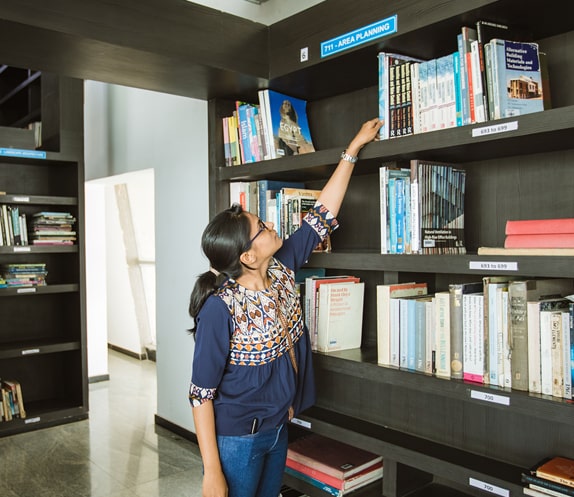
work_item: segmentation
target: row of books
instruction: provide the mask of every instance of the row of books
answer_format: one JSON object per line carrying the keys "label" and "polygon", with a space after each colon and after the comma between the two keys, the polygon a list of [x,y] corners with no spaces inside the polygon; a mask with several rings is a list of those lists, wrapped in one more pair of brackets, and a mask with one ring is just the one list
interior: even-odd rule
{"label": "row of books", "polygon": [[76,220],[73,215],[67,212],[39,212],[32,215],[31,225],[29,227],[26,213],[21,213],[17,205],[2,204],[0,218],[0,246],[26,246],[30,244],[37,245],[66,245],[73,244],[76,240],[76,232],[72,230]]}
{"label": "row of books", "polygon": [[451,53],[432,60],[423,60],[402,54],[383,52],[378,54],[379,76],[379,115],[384,121],[380,137],[385,139],[476,123],[545,110],[543,82],[547,75],[541,68],[538,44],[522,40],[527,35],[502,24],[480,20],[473,26],[463,26],[457,37],[457,49]]}
{"label": "row of books", "polygon": [[378,364],[417,371],[445,378],[462,379],[473,382],[570,399],[572,395],[574,344],[574,281],[560,278],[523,280],[504,277],[490,276],[475,282],[450,284],[448,290],[429,294],[426,283],[411,282],[377,286],[377,328]]}
{"label": "row of books", "polygon": [[305,322],[309,331],[312,350],[323,352],[327,352],[357,348],[361,347],[364,294],[364,283],[356,276],[310,276],[305,278],[304,291],[302,291],[302,298]]}
{"label": "row of books", "polygon": [[231,116],[227,116],[222,119],[225,166],[231,166],[311,152],[315,151],[312,140],[307,115],[307,105],[306,101],[271,90],[260,90],[258,94],[259,104],[237,101],[235,110]]}
{"label": "row of books", "polygon": [[308,434],[290,443],[288,447],[286,466],[286,473],[302,480],[324,491],[329,495],[340,497],[383,478],[383,461],[381,456],[327,437],[316,434]]}
{"label": "row of books", "polygon": [[[247,182],[236,182],[230,183],[230,201],[241,205],[243,209],[257,216],[264,222],[273,222],[274,228],[280,237],[286,239],[296,230],[300,227],[304,216],[310,208],[314,206],[321,192],[318,190],[305,188],[305,184],[300,182],[290,182],[267,180],[260,180]],[[330,236],[317,248],[318,251],[331,251]]]}
{"label": "row of books", "polygon": [[412,160],[407,168],[396,163],[386,164],[380,167],[380,192],[381,254],[462,254],[466,252],[464,241],[464,204],[466,173],[453,165],[434,161]]}
{"label": "row of books", "polygon": [[505,248],[538,248],[542,249],[553,248],[574,248],[574,218],[557,218],[555,219],[545,219],[511,220],[507,221],[505,228]]}
{"label": "row of books", "polygon": [[14,419],[22,419],[26,418],[26,411],[25,411],[21,385],[18,381],[12,380],[2,380],[0,383],[0,421],[10,421]]}
{"label": "row of books", "polygon": [[44,286],[47,284],[46,279],[48,273],[46,269],[46,263],[16,263],[12,264],[0,264],[0,288],[13,287],[25,287]]}
{"label": "row of books", "polygon": [[521,481],[527,485],[523,490],[525,495],[530,495],[536,497],[548,497],[549,495],[555,497],[570,496],[574,496],[574,459],[562,456],[554,456],[542,460],[527,470],[522,472]]}

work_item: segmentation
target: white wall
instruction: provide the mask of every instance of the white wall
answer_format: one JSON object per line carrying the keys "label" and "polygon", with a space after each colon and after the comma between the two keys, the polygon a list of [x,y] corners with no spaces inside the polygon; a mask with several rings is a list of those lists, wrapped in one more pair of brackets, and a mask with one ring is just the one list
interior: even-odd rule
{"label": "white wall", "polygon": [[188,0],[194,3],[199,4],[248,19],[264,24],[269,25],[322,2],[323,0],[269,0],[259,5],[253,2],[237,0]]}
{"label": "white wall", "polygon": [[[187,397],[190,377],[193,340],[186,331],[192,325],[187,312],[189,295],[196,275],[206,270],[207,264],[200,251],[200,236],[208,220],[208,194],[207,103],[203,101],[94,82],[86,82],[86,180],[146,169],[153,169],[155,178],[155,227],[158,403],[157,415],[188,430],[193,430],[191,411]],[[107,128],[99,121],[107,120]]]}

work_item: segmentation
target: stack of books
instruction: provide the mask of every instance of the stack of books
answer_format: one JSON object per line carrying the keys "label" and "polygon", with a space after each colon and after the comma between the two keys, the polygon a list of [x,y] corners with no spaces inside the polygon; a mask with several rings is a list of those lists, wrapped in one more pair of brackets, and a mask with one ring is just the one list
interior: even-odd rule
{"label": "stack of books", "polygon": [[307,114],[307,101],[270,90],[262,90],[258,92],[259,104],[237,101],[235,110],[232,116],[223,117],[223,135],[225,166],[231,166],[288,156],[307,153],[315,151],[312,140]]}
{"label": "stack of books", "polygon": [[383,457],[341,442],[315,434],[310,434],[290,443],[288,450],[286,466],[286,473],[302,480],[322,490],[328,494],[336,497],[340,497],[383,478]]}
{"label": "stack of books", "polygon": [[550,495],[555,497],[566,496],[574,496],[574,460],[566,457],[558,456],[544,459],[528,470],[522,473],[522,482],[527,484],[528,486],[524,488],[524,494],[539,497],[547,497]]}
{"label": "stack of books", "polygon": [[46,280],[47,272],[45,263],[16,263],[12,264],[4,264],[0,265],[0,287],[26,287],[43,286],[47,285]]}
{"label": "stack of books", "polygon": [[72,214],[67,212],[52,212],[45,211],[33,214],[29,237],[33,245],[73,245],[77,239],[74,227],[76,220]]}

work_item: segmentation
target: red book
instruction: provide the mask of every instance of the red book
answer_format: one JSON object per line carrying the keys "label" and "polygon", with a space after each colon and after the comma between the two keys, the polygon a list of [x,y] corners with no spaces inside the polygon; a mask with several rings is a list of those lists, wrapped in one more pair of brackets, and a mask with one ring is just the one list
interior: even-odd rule
{"label": "red book", "polygon": [[344,443],[339,441],[315,434],[311,434],[296,440],[289,445],[287,458],[339,479],[344,480],[379,462],[382,462],[382,456],[370,452]]}
{"label": "red book", "polygon": [[507,235],[505,241],[504,248],[574,248],[574,233],[550,233],[548,234],[541,234]]}
{"label": "red book", "polygon": [[341,479],[323,472],[287,457],[286,466],[322,482],[339,490],[349,491],[356,488],[363,486],[383,477],[383,463],[380,461],[366,468],[362,471],[346,479]]}
{"label": "red book", "polygon": [[551,219],[509,220],[506,222],[505,235],[530,234],[552,234],[557,233],[570,234],[574,233],[574,218],[559,218],[555,219]]}

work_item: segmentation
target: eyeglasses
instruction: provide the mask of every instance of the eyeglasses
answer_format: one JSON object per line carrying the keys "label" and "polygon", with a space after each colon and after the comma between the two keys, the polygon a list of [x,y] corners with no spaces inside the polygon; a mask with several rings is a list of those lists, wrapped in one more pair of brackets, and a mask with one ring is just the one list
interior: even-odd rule
{"label": "eyeglasses", "polygon": [[248,250],[259,235],[263,232],[268,230],[269,229],[265,223],[260,219],[258,219],[258,228],[259,228],[257,232],[249,241],[246,245],[245,251],[246,250]]}

